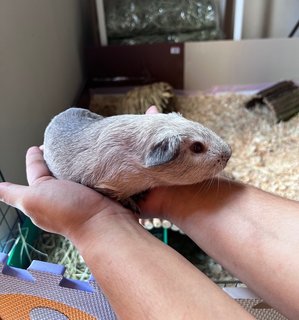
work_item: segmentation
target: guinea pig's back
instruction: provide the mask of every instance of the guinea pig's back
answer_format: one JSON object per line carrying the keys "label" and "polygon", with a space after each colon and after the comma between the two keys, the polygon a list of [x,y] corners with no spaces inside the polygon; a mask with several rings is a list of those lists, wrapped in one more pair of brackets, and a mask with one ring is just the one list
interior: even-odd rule
{"label": "guinea pig's back", "polygon": [[44,158],[50,170],[55,177],[63,179],[68,179],[78,181],[76,177],[78,171],[83,168],[78,168],[78,164],[83,152],[90,147],[88,143],[92,143],[93,137],[89,136],[92,131],[90,129],[96,122],[101,121],[103,117],[95,114],[85,109],[77,108],[70,108],[54,117],[46,128],[44,136]]}
{"label": "guinea pig's back", "polygon": [[74,134],[79,133],[87,127],[96,121],[103,119],[103,117],[99,115],[92,113],[86,109],[78,108],[70,108],[65,111],[60,113],[53,118],[47,127],[45,131],[45,139],[52,138],[58,138],[62,135],[66,137]]}

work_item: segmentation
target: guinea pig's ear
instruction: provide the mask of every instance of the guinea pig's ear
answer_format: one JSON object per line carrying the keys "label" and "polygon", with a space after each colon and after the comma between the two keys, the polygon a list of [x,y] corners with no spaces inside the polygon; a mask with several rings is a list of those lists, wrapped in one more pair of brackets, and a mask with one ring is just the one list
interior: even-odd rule
{"label": "guinea pig's ear", "polygon": [[173,137],[168,137],[164,139],[158,143],[153,145],[152,146],[149,151],[145,156],[144,163],[146,167],[152,167],[164,164],[169,162],[173,160],[178,157],[180,150],[180,146],[181,142],[179,137],[177,136],[171,136]]}

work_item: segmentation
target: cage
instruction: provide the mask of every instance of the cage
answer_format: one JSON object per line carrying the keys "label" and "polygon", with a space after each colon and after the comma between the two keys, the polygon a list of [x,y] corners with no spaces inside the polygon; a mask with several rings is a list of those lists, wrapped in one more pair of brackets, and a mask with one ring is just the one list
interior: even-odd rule
{"label": "cage", "polygon": [[[17,237],[19,233],[20,228],[23,223],[25,219],[23,214],[18,210],[10,206],[9,206],[2,202],[0,202],[0,236],[1,234],[0,241],[0,252],[8,253],[12,248]],[[0,169],[0,182],[4,182],[5,179]]]}
{"label": "cage", "polygon": [[[265,169],[265,161],[269,161],[269,159],[265,158],[267,148],[267,144],[264,139],[261,144],[262,148],[258,148],[254,149],[254,145],[250,143],[250,148],[246,151],[240,151],[240,155],[245,158],[248,158],[248,151],[250,156],[255,161],[253,166],[248,160],[246,164],[248,166],[244,168],[244,161],[235,161],[234,164],[241,170],[233,177],[238,179],[240,178],[249,183],[257,183],[259,187],[266,188],[271,191],[283,195],[287,195],[291,198],[298,198],[298,191],[291,187],[294,181],[298,181],[298,172],[292,172],[291,168],[287,168],[279,163],[279,157],[276,158],[271,165],[276,165],[276,169],[273,171],[277,172],[276,178],[281,184],[274,183],[276,184],[269,185],[269,178]],[[24,244],[30,244],[31,240],[28,237],[32,237],[35,241],[39,233],[22,214],[14,209],[1,204],[0,220],[1,238],[3,234],[3,238],[1,241],[1,250],[9,253],[9,257],[8,261],[10,265],[21,266],[27,267],[27,263],[25,263],[27,256]],[[262,57],[258,58],[250,51],[250,46],[246,46],[245,50],[241,48],[243,44],[236,43],[228,48],[231,56],[239,56],[234,54],[234,48],[239,48],[242,50],[242,54],[243,60],[250,63],[239,63],[234,58],[232,67],[229,65],[227,59],[224,60],[225,70],[229,70],[231,74],[231,70],[235,70],[235,66],[238,65],[238,75],[246,75],[251,74],[252,65],[249,61],[253,61],[255,69],[259,70],[258,75],[268,75],[270,71],[277,70],[273,77],[264,78],[266,77],[252,78],[248,79],[251,83],[255,83],[256,80],[260,81],[268,81],[277,80],[277,74],[279,74],[279,78],[289,76],[288,72],[289,68],[284,67],[287,72],[281,72],[284,70],[269,67]],[[174,70],[174,79],[181,81],[177,87],[182,88],[183,86],[183,53],[186,54],[186,60],[190,62],[190,51],[183,49],[185,48],[190,49],[191,45],[187,43],[185,47],[180,44],[173,46],[164,46],[163,48],[168,54],[167,74]],[[254,315],[256,315],[258,319],[283,319],[280,317],[273,314],[272,310],[268,308],[264,308],[259,299],[253,295],[249,295],[250,299],[249,305],[254,307]],[[11,285],[11,275],[24,274],[23,270],[18,271],[12,267],[7,267],[4,261],[5,259],[1,257],[0,276],[4,282],[0,282],[2,283]],[[212,77],[204,77],[201,75],[207,73],[203,67],[205,65],[209,68],[208,72],[209,76],[211,71],[210,63],[206,63],[206,60],[201,60],[203,61],[200,65],[197,50],[193,50],[196,54],[196,63],[190,63],[188,64],[190,68],[194,69],[192,74],[198,74],[200,75],[199,79],[212,79]],[[179,230],[170,230],[176,227],[171,226],[162,228],[153,228],[155,232],[159,233],[158,237],[162,237],[165,242],[171,242],[174,236],[179,234]],[[251,118],[251,120],[242,122],[243,118],[242,114],[238,113],[237,112],[236,117],[239,124],[238,128],[246,130],[250,127],[255,128],[258,123],[257,118]],[[282,155],[289,154],[299,154],[296,151],[297,146],[293,143],[295,141],[290,139],[289,143],[285,143],[281,152]],[[281,144],[289,138],[283,133],[281,126],[273,133],[281,134],[279,137],[279,142],[275,145],[281,148]],[[271,45],[272,41],[270,43],[261,41],[261,43],[270,48],[271,53],[271,57],[275,56],[277,51],[280,57],[279,61],[282,61],[280,50],[275,50],[278,48]],[[219,72],[221,69],[216,62],[223,61],[223,59],[215,60],[215,65],[214,70],[217,70],[217,78],[222,74],[226,81],[230,80],[226,72]],[[198,83],[192,77],[192,81],[187,79],[187,86],[189,80],[189,89],[196,90],[200,87],[208,87],[206,86],[198,86]],[[46,275],[39,275],[38,268],[33,267],[30,274],[39,277],[51,278],[48,271]],[[229,109],[223,116],[219,122],[224,125],[231,122],[227,121],[230,111]],[[216,281],[221,286],[236,285],[235,281],[225,280],[227,281]],[[295,49],[291,49],[280,41],[278,42],[279,48],[285,48],[287,52],[296,52]],[[149,79],[145,77],[149,74],[149,69],[142,70],[146,74],[139,75],[142,80]],[[220,51],[225,53],[225,47],[223,43],[221,43],[221,48],[217,47],[214,52]],[[148,228],[152,228],[152,225],[160,222],[157,221],[147,221],[146,223]],[[194,110],[192,102],[188,107],[189,115],[193,115]],[[156,79],[166,81],[168,78],[157,76],[156,71],[151,74],[156,76]],[[50,291],[47,280],[43,282],[43,287],[47,289],[47,295]],[[294,159],[289,159],[290,164],[291,162],[294,167],[298,160],[297,155]],[[145,53],[148,52],[151,47],[147,47],[143,50],[147,52],[138,55],[144,60]],[[56,284],[60,281],[62,281],[61,274],[55,277]],[[76,282],[63,281],[71,287],[70,283],[72,283],[74,289]],[[253,43],[252,47],[256,51],[256,43],[246,41],[246,44]],[[233,78],[234,83],[248,83]],[[100,62],[93,64],[91,64],[90,69],[98,69],[94,67]],[[133,65],[138,65],[134,59],[132,66],[128,66],[131,71]],[[235,292],[233,295],[236,299],[242,299]],[[271,150],[274,159],[277,149]],[[232,97],[227,98],[227,103],[232,103]],[[244,59],[244,54],[249,55],[251,59]],[[205,99],[199,98],[197,103],[202,103]],[[239,146],[243,144],[246,145],[246,141],[240,141]],[[272,61],[272,59],[268,59],[270,54],[265,54],[267,60]],[[117,63],[119,59],[114,59],[113,66]],[[291,60],[289,54],[285,60],[293,61]],[[122,66],[127,66],[129,64],[121,62]],[[260,175],[260,180],[257,179],[257,171]],[[266,126],[263,130],[267,131],[270,128]],[[140,48],[138,47],[131,49],[136,51]],[[13,257],[16,257],[16,263],[13,262]],[[93,55],[96,59],[97,50]],[[242,69],[245,64],[248,69]],[[59,285],[56,285],[53,290],[57,289]],[[157,50],[161,50],[161,47],[157,46]],[[102,58],[103,64],[107,62]],[[248,171],[254,167],[256,170]],[[3,291],[4,286],[1,285],[0,287]],[[268,313],[268,316],[264,315],[261,313]],[[159,57],[162,51],[158,51]],[[174,66],[170,65],[170,62],[173,62]],[[136,79],[136,77],[132,77],[132,81]],[[126,48],[115,48],[121,50]],[[259,152],[264,153],[262,157]],[[100,49],[110,49],[106,47]],[[181,58],[178,63],[177,58]],[[178,64],[180,68],[175,68]],[[283,174],[288,171],[288,175]],[[116,70],[119,72],[118,65]],[[108,50],[108,55],[112,56],[109,52]],[[201,115],[203,118],[204,111]],[[293,124],[294,129],[297,127]],[[210,46],[214,46],[213,42]],[[154,56],[150,51],[150,55]],[[293,66],[297,66],[294,62]],[[219,109],[216,108],[218,114]],[[295,136],[299,136],[296,132]],[[226,54],[221,55],[226,57]],[[297,61],[297,58],[292,60]],[[158,69],[161,69],[159,64]],[[216,268],[220,269],[215,264]],[[208,54],[205,56],[212,56]],[[102,31],[101,27],[99,31]],[[194,45],[198,45],[195,42]],[[124,56],[121,53],[120,56]],[[284,65],[282,63],[278,65]],[[201,72],[197,72],[198,69]],[[115,79],[119,79],[117,76]],[[219,82],[223,84],[225,82]],[[293,152],[287,152],[291,150]],[[187,74],[189,73],[187,69]],[[298,47],[290,47],[294,48]]]}
{"label": "cage", "polygon": [[[37,227],[35,227],[29,219],[19,210],[0,201],[0,252],[8,254],[8,259],[7,263],[12,266],[21,267],[27,267],[31,260],[30,255],[30,249],[35,242],[40,231]],[[0,171],[0,182],[5,182],[4,174]]]}

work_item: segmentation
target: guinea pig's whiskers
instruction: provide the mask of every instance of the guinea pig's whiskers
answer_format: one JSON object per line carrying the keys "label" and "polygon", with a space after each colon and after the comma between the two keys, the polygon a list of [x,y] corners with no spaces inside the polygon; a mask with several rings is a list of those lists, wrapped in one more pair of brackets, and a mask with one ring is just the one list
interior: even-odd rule
{"label": "guinea pig's whiskers", "polygon": [[197,196],[201,194],[201,193],[207,189],[208,182],[209,181],[205,180],[203,181],[199,184],[199,188],[197,188],[195,193],[193,195],[191,199],[191,201],[192,201],[197,198]]}
{"label": "guinea pig's whiskers", "polygon": [[216,176],[217,182],[217,194],[219,192],[220,188],[220,179],[219,175]]}

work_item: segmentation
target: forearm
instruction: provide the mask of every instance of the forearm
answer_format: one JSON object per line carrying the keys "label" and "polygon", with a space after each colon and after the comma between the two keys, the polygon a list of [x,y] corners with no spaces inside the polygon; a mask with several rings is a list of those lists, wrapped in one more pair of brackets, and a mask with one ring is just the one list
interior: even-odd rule
{"label": "forearm", "polygon": [[233,274],[238,277],[269,303],[278,308],[291,319],[299,319],[299,306],[297,300],[299,293],[299,260],[296,256],[299,248],[299,203],[277,197],[252,187],[246,186],[226,180],[221,180],[195,186],[168,188],[160,191],[171,200],[161,209],[166,217],[187,233],[201,248]]}
{"label": "forearm", "polygon": [[108,232],[102,231],[105,227],[102,220],[102,226],[92,223],[85,232],[80,231],[80,236],[76,235],[72,240],[75,243],[120,319],[233,319],[251,319],[251,316],[191,264],[180,255],[147,232],[134,221],[125,217],[118,217],[116,222],[110,220],[107,224]]}

